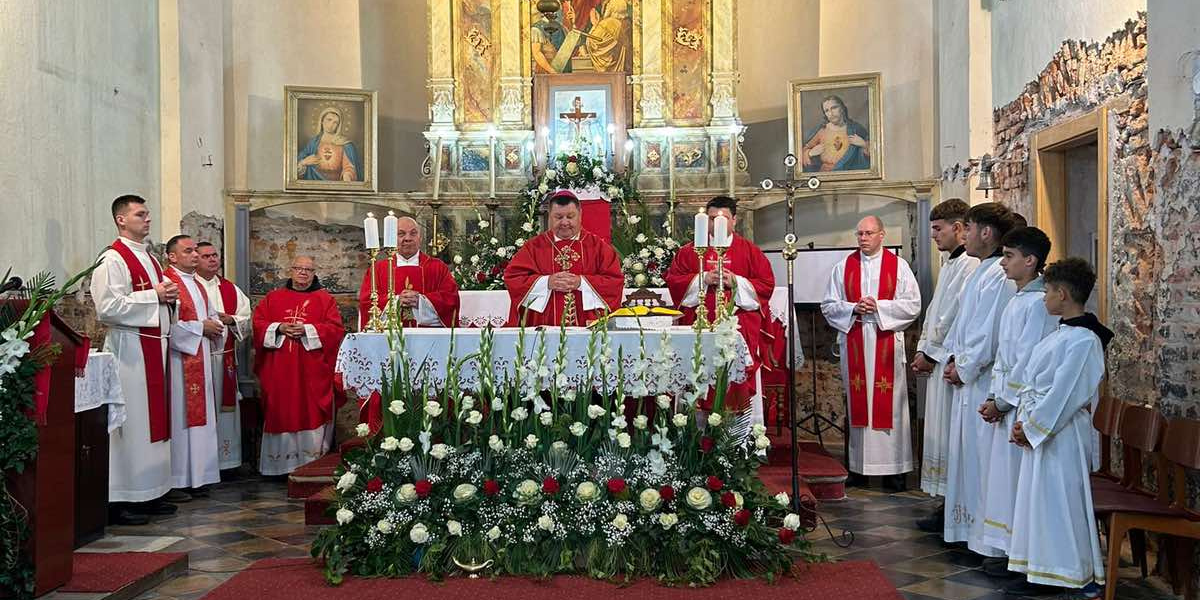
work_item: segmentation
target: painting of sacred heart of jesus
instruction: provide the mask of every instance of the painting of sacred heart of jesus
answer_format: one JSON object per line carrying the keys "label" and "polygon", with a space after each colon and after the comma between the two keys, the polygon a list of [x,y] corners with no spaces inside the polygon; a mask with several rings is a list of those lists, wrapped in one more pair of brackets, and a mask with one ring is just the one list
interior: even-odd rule
{"label": "painting of sacred heart of jesus", "polygon": [[867,74],[793,80],[788,83],[789,151],[798,158],[797,173],[814,174],[828,180],[879,179],[883,177],[883,162],[881,136],[880,74]]}
{"label": "painting of sacred heart of jesus", "polygon": [[286,86],[284,90],[284,132],[285,190],[349,192],[376,192],[376,92],[367,90]]}

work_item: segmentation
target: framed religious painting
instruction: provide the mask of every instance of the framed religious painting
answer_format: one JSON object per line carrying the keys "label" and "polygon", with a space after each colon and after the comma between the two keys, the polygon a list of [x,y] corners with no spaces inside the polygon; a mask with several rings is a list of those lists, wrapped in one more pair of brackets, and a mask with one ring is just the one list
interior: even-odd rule
{"label": "framed religious painting", "polygon": [[535,144],[538,165],[544,165],[547,157],[563,154],[583,154],[613,160],[615,165],[623,165],[627,122],[625,75],[621,73],[574,73],[570,74],[534,74],[534,124],[537,134]]}
{"label": "framed religious painting", "polygon": [[795,79],[788,82],[789,152],[797,156],[796,175],[815,175],[824,180],[866,180],[883,178],[882,115],[879,72],[812,79]]}
{"label": "framed religious painting", "polygon": [[355,192],[373,192],[377,191],[376,166],[377,103],[375,91],[351,89],[285,86],[284,143],[285,189],[290,191]]}

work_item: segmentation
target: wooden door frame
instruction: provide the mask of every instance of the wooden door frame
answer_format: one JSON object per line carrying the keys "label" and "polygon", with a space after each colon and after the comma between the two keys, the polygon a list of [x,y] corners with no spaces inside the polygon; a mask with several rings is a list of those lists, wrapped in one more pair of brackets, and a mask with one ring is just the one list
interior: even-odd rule
{"label": "wooden door frame", "polygon": [[1091,112],[1066,122],[1048,127],[1033,134],[1030,147],[1033,170],[1032,186],[1036,212],[1035,224],[1049,236],[1053,243],[1048,262],[1065,257],[1070,228],[1066,198],[1067,182],[1065,151],[1095,141],[1097,148],[1097,245],[1096,260],[1097,280],[1096,285],[1098,316],[1101,321],[1107,321],[1108,311],[1109,249],[1108,202],[1109,153],[1108,140],[1108,106],[1102,106]]}

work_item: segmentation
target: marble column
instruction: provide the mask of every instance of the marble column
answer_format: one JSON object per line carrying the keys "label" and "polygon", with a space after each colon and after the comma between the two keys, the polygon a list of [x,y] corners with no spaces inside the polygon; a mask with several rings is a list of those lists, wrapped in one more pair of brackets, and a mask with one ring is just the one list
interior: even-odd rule
{"label": "marble column", "polygon": [[430,130],[454,131],[455,96],[454,92],[452,27],[451,14],[452,0],[429,0],[429,24],[428,77],[427,86],[431,93],[430,116]]}
{"label": "marble column", "polygon": [[520,11],[523,3],[502,0],[499,4],[499,30],[495,36],[499,39],[500,52],[499,77],[500,96],[499,113],[502,128],[521,128],[529,118],[525,102],[526,88],[529,84],[529,79],[522,76],[522,62],[523,50],[521,42],[522,29]]}
{"label": "marble column", "polygon": [[739,79],[736,63],[737,33],[736,24],[736,0],[712,0],[711,10],[712,94],[710,101],[712,110],[710,125],[735,125],[738,121],[736,94],[736,85]]}
{"label": "marble column", "polygon": [[636,6],[641,13],[641,23],[640,40],[641,58],[640,65],[635,65],[636,74],[630,78],[634,88],[635,106],[633,127],[660,127],[664,125],[667,104],[664,97],[663,54],[663,0],[644,0]]}

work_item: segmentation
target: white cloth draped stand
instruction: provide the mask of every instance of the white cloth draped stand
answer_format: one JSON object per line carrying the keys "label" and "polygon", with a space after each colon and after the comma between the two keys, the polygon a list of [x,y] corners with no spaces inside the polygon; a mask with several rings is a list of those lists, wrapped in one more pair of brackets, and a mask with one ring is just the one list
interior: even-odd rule
{"label": "white cloth draped stand", "polygon": [[117,362],[114,354],[107,352],[93,352],[89,353],[84,374],[75,378],[75,413],[81,413],[104,405],[108,406],[107,432],[111,433],[123,424],[126,419],[125,399],[117,372]]}

